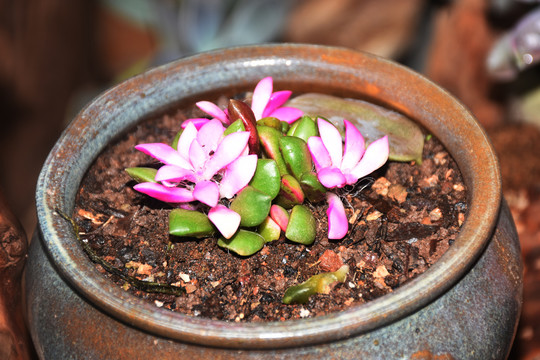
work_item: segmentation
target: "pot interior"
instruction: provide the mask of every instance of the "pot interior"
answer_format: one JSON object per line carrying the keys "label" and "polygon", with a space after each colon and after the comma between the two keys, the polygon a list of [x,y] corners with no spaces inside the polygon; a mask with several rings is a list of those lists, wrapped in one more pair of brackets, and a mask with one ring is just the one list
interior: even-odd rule
{"label": "pot interior", "polygon": [[[120,84],[101,95],[84,108],[66,129],[51,152],[41,172],[37,189],[37,205],[39,226],[45,247],[55,265],[68,282],[100,309],[121,320],[163,336],[184,341],[223,347],[280,348],[333,340],[365,332],[384,325],[420,308],[440,295],[457,281],[472,265],[490,239],[501,201],[501,186],[497,160],[485,133],[466,108],[445,91],[425,78],[402,66],[375,56],[345,49],[310,45],[281,44],[233,48],[195,55],[154,69]],[[229,95],[251,89],[264,76],[273,76],[275,89],[288,89],[298,92],[319,92],[367,100],[399,112],[416,121],[441,141],[458,164],[469,192],[467,218],[455,242],[441,259],[422,275],[388,295],[342,312],[310,319],[259,324],[238,324],[191,317],[158,308],[122,290],[98,273],[73,236],[71,225],[58,215],[57,209],[71,214],[79,184],[87,169],[106,144],[135,123],[179,105],[197,100],[212,98],[219,94]]]}

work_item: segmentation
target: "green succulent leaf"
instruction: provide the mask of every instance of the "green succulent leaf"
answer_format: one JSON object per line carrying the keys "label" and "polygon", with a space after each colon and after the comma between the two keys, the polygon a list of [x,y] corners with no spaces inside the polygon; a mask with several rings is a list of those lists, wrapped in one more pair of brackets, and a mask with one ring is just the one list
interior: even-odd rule
{"label": "green succulent leaf", "polygon": [[157,169],[146,167],[133,167],[129,168],[126,168],[125,170],[131,178],[139,183],[146,182],[156,182],[155,180],[155,176],[157,172]]}
{"label": "green succulent leaf", "polygon": [[275,200],[275,203],[287,209],[291,209],[294,205],[301,204],[304,202],[305,197],[300,184],[296,178],[289,174],[287,174],[282,176],[281,180],[281,184],[280,191],[278,195]]}
{"label": "green succulent leaf", "polygon": [[245,131],[245,128],[243,123],[241,119],[238,119],[229,125],[224,132],[224,136],[228,135],[232,133],[241,131]]}
{"label": "green succulent leaf", "polygon": [[229,239],[226,239],[222,237],[218,239],[218,246],[225,248],[239,255],[244,256],[250,256],[262,249],[266,241],[262,236],[255,232],[249,231],[243,229],[239,229],[235,235]]}
{"label": "green succulent leaf", "polygon": [[257,167],[254,175],[251,181],[250,180],[250,185],[268,195],[272,200],[276,197],[280,191],[281,179],[280,173],[276,162],[272,159],[258,159],[257,163]]}
{"label": "green succulent leaf", "polygon": [[306,142],[308,141],[309,137],[314,136],[318,136],[319,134],[317,125],[315,121],[310,117],[305,115],[295,122],[295,126],[288,131],[287,136],[294,136],[298,137],[302,139]]}
{"label": "green succulent leaf", "polygon": [[281,230],[279,226],[272,218],[268,217],[259,225],[258,232],[258,233],[264,238],[266,242],[269,242],[274,241],[279,239],[281,234]]}
{"label": "green succulent leaf", "polygon": [[279,170],[282,176],[288,173],[287,167],[279,149],[279,140],[282,136],[282,133],[278,130],[271,127],[265,126],[257,126],[257,129],[261,146],[264,153],[267,157],[275,160]]}
{"label": "green succulent leaf", "polygon": [[324,186],[320,183],[316,174],[312,172],[303,173],[300,179],[300,184],[303,191],[305,195],[308,200],[314,203],[319,202],[325,199],[325,194],[327,190]]}
{"label": "green succulent leaf", "polygon": [[390,152],[389,159],[397,161],[413,161],[421,163],[424,138],[420,127],[407,117],[399,113],[365,101],[353,99],[345,99],[329,95],[314,93],[308,93],[296,97],[288,102],[287,106],[296,107],[308,115],[325,117],[339,127],[343,128],[343,119],[350,121],[359,129],[368,144],[386,135],[389,135]]}
{"label": "green succulent leaf", "polygon": [[252,227],[260,225],[268,215],[270,210],[272,198],[268,195],[260,191],[253,187],[248,185],[238,193],[230,205],[230,209],[238,213],[241,217],[241,226]]}
{"label": "green succulent leaf", "polygon": [[298,180],[300,179],[302,174],[306,172],[310,172],[312,169],[312,158],[306,142],[301,138],[294,136],[284,136],[279,139],[279,144],[281,153],[289,171]]}
{"label": "green succulent leaf", "polygon": [[257,125],[260,126],[266,126],[274,128],[279,131],[281,131],[281,121],[278,119],[274,117],[266,117],[257,121]]}
{"label": "green succulent leaf", "polygon": [[349,269],[348,265],[344,265],[337,270],[338,271],[319,274],[312,276],[306,281],[298,285],[292,286],[287,289],[282,300],[286,304],[303,304],[307,302],[310,296],[317,293],[328,294],[330,291],[330,285],[336,282],[345,282]]}
{"label": "green succulent leaf", "polygon": [[316,234],[317,224],[312,212],[305,205],[296,205],[292,209],[286,231],[285,236],[289,240],[306,245],[310,245],[314,242]]}
{"label": "green succulent leaf", "polygon": [[182,237],[189,237],[202,238],[212,236],[215,232],[215,228],[208,218],[208,216],[198,211],[182,209],[173,209],[169,216],[169,234]]}

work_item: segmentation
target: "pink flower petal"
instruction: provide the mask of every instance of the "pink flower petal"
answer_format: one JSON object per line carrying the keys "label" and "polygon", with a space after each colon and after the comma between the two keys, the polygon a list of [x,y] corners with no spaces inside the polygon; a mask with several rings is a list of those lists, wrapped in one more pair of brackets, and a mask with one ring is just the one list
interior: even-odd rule
{"label": "pink flower petal", "polygon": [[188,123],[182,132],[178,141],[177,149],[180,156],[189,161],[189,150],[193,141],[196,139],[198,131],[194,123]]}
{"label": "pink flower petal", "polygon": [[262,117],[266,117],[273,112],[278,108],[284,104],[290,97],[292,93],[292,91],[284,90],[286,91],[279,91],[272,93],[268,102],[262,114]]}
{"label": "pink flower petal", "polygon": [[328,188],[343,187],[346,183],[346,179],[344,175],[339,168],[332,167],[328,167],[318,171],[317,175],[319,180],[324,187]]}
{"label": "pink flower petal", "polygon": [[360,161],[349,173],[354,176],[358,179],[363,177],[371,173],[379,168],[387,162],[389,154],[389,149],[388,136],[384,136],[384,137],[377,140],[370,144],[367,148],[362,159]]}
{"label": "pink flower petal", "polygon": [[333,166],[340,167],[342,159],[343,149],[343,144],[341,135],[336,127],[325,120],[318,118],[318,126],[321,139],[329,154],[332,162]]}
{"label": "pink flower petal", "polygon": [[162,201],[172,203],[179,203],[190,202],[194,200],[193,195],[191,191],[185,188],[173,187],[171,188],[157,183],[146,182],[140,183],[134,186],[134,189],[140,192]]}
{"label": "pink flower petal", "polygon": [[317,136],[311,136],[308,140],[307,144],[311,154],[313,162],[315,166],[317,171],[319,171],[324,168],[332,166],[332,162],[329,154],[323,143],[321,138]]}
{"label": "pink flower petal", "polygon": [[348,221],[343,204],[340,198],[335,194],[331,192],[327,192],[326,196],[328,203],[328,208],[327,212],[328,220],[328,239],[342,239],[347,234],[348,230]]}
{"label": "pink flower petal", "polygon": [[231,198],[247,185],[251,180],[255,172],[257,164],[257,155],[253,154],[251,155],[241,156],[228,165],[220,182],[220,193],[222,197]]}
{"label": "pink flower petal", "polygon": [[345,126],[345,139],[344,152],[342,162],[340,167],[345,173],[345,170],[349,170],[356,166],[362,157],[365,151],[365,144],[364,139],[360,132],[353,124],[346,120],[344,120]]}
{"label": "pink flower petal", "polygon": [[195,177],[192,170],[185,169],[172,165],[165,165],[158,169],[155,178],[155,180],[159,182],[179,182],[183,180],[186,180],[194,182],[195,181]]}
{"label": "pink flower petal", "polygon": [[[193,140],[189,149],[189,159],[195,171],[198,172],[204,168],[207,161],[209,159],[209,155],[198,141],[196,140],[197,139]],[[208,177],[204,179],[209,179]]]}
{"label": "pink flower petal", "polygon": [[197,135],[197,139],[198,141],[204,149],[206,153],[209,153],[215,151],[224,133],[225,129],[220,121],[216,119],[213,119],[201,127]]}
{"label": "pink flower petal", "polygon": [[210,121],[210,119],[204,118],[192,118],[190,119],[186,119],[183,123],[182,121],[181,127],[182,129],[186,128],[186,127],[188,123],[192,123],[198,131],[198,129],[199,129],[205,124]]}
{"label": "pink flower petal", "polygon": [[236,232],[240,224],[241,218],[239,214],[223,205],[220,204],[209,210],[208,216],[209,220],[213,223],[223,236],[227,239],[231,238]]}
{"label": "pink flower petal", "polygon": [[227,116],[223,110],[213,103],[208,101],[201,101],[196,103],[196,106],[211,116],[219,120],[225,124],[229,124],[229,120]]}
{"label": "pink flower petal", "polygon": [[135,146],[135,150],[136,149],[148,155],[149,155],[165,164],[170,165],[175,165],[187,169],[192,169],[191,164],[187,161],[174,149],[170,146],[166,144],[160,143],[149,143],[147,144],[140,144]]}
{"label": "pink flower petal", "polygon": [[282,121],[284,121],[290,124],[297,120],[298,119],[303,115],[303,111],[299,109],[291,107],[281,107],[267,115],[269,116],[277,118]]}
{"label": "pink flower petal", "polygon": [[206,163],[203,173],[204,179],[209,179],[215,175],[220,170],[228,165],[239,157],[242,153],[247,145],[249,138],[249,132],[245,131],[241,132],[234,132],[224,137],[214,153]]}
{"label": "pink flower petal", "polygon": [[219,198],[219,189],[217,184],[211,181],[205,181],[199,181],[195,186],[193,193],[193,197],[197,200],[207,205],[212,207],[217,205]]}
{"label": "pink flower petal", "polygon": [[269,101],[272,94],[273,88],[273,79],[270,77],[266,77],[259,81],[259,82],[256,86],[253,93],[252,100],[251,108],[257,120],[261,119],[263,112],[267,105]]}

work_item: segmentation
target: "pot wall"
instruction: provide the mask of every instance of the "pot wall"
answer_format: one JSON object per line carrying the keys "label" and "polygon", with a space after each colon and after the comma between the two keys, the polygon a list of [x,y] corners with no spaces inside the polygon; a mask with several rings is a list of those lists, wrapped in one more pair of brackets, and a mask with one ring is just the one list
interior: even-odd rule
{"label": "pot wall", "polygon": [[[430,354],[449,354],[457,358],[478,357],[470,352],[487,355],[478,358],[504,358],[513,338],[520,309],[521,289],[521,266],[517,236],[506,206],[501,209],[501,187],[497,160],[484,132],[467,110],[443,90],[419,75],[394,63],[370,55],[337,48],[289,44],[236,48],[198,55],[166,65],[129,80],[104,93],[85,108],[67,128],[47,159],[39,179],[36,196],[39,226],[32,245],[27,273],[28,309],[33,338],[43,358],[137,358],[150,352],[172,358],[173,354],[198,358],[253,358],[322,357],[357,358],[361,355],[377,358]],[[229,94],[249,89],[263,76],[272,76],[277,87],[299,91],[318,91],[371,100],[403,113],[416,120],[442,141],[457,162],[469,190],[468,216],[454,244],[442,258],[422,275],[388,295],[355,308],[318,318],[267,324],[235,324],[188,317],[155,307],[119,289],[98,273],[77,243],[69,223],[57,215],[57,209],[69,214],[72,210],[78,185],[87,168],[105,145],[118,134],[138,121],[180,103],[222,92]]]}

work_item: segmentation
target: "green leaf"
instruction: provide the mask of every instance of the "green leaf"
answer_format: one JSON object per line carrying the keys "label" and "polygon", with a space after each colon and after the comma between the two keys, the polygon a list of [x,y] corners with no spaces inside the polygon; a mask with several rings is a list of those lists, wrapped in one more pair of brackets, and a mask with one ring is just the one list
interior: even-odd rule
{"label": "green leaf", "polygon": [[300,243],[305,245],[309,245],[313,243],[315,239],[317,226],[315,218],[310,210],[306,206],[300,205],[295,205],[291,212],[288,225],[285,234],[286,238],[294,242]]}
{"label": "green leaf", "polygon": [[145,167],[132,167],[130,168],[126,168],[125,170],[131,178],[139,183],[146,182],[157,182],[154,180],[157,172],[157,169]]}
{"label": "green leaf", "polygon": [[245,128],[243,123],[241,119],[238,119],[229,125],[225,130],[223,135],[225,136],[235,132],[244,131],[245,131]]}
{"label": "green leaf", "polygon": [[238,193],[230,205],[230,209],[238,213],[241,217],[241,226],[250,227],[257,226],[262,223],[269,213],[272,199],[266,194],[248,185]]}
{"label": "green leaf", "polygon": [[337,282],[345,282],[349,269],[348,265],[342,265],[338,271],[319,274],[312,276],[306,281],[298,285],[292,286],[287,289],[282,300],[286,304],[303,304],[307,302],[310,296],[319,293],[328,294],[330,291],[330,284]]}
{"label": "green leaf", "polygon": [[260,126],[266,126],[274,128],[277,130],[281,131],[281,126],[282,128],[281,122],[280,120],[274,117],[266,117],[257,121],[257,125]]}
{"label": "green leaf", "polygon": [[291,128],[287,134],[289,136],[294,136],[298,137],[302,139],[307,143],[309,137],[314,136],[318,136],[319,134],[317,125],[311,117],[305,115],[295,122],[294,128]]}
{"label": "green leaf", "polygon": [[182,209],[173,209],[169,216],[169,233],[176,236],[202,238],[212,236],[215,232],[215,228],[206,215],[198,211]]}
{"label": "green leaf", "polygon": [[424,138],[420,127],[410,119],[399,113],[365,101],[353,99],[345,99],[328,95],[313,93],[309,93],[298,96],[287,102],[287,106],[295,107],[301,110],[306,114],[314,117],[322,116],[328,119],[339,128],[343,129],[343,119],[350,121],[359,129],[368,144],[386,135],[389,135],[390,153],[389,159],[399,161],[413,161],[421,163]]}
{"label": "green leaf", "polygon": [[279,140],[282,136],[282,133],[280,131],[268,126],[257,126],[257,130],[261,146],[265,155],[269,158],[274,159],[282,176],[288,173],[287,167],[279,149]]}
{"label": "green leaf", "polygon": [[181,136],[183,132],[183,130],[179,130],[181,131],[177,132],[172,142],[171,147],[176,150],[178,150],[178,143]]}
{"label": "green leaf", "polygon": [[276,162],[272,159],[258,159],[257,163],[257,167],[254,175],[251,181],[250,180],[250,185],[268,195],[272,200],[276,197],[280,191],[281,179],[280,173]]}
{"label": "green leaf", "polygon": [[254,254],[263,248],[266,241],[262,236],[254,232],[248,231],[243,229],[239,229],[235,235],[229,239],[226,239],[222,237],[218,239],[218,246],[228,249],[234,252],[239,255],[244,256],[249,256]]}
{"label": "green leaf", "polygon": [[314,203],[319,202],[325,199],[325,194],[327,190],[324,186],[320,183],[316,174],[312,172],[307,172],[301,175],[300,184],[303,191],[308,200]]}
{"label": "green leaf", "polygon": [[269,242],[274,241],[279,239],[281,234],[281,230],[279,226],[272,218],[268,217],[259,225],[258,231],[260,235],[264,238],[266,242]]}
{"label": "green leaf", "polygon": [[295,205],[303,203],[305,197],[299,182],[296,178],[289,174],[287,174],[282,176],[281,181],[281,186],[280,191],[278,195],[275,200],[275,203],[287,209],[291,208]]}
{"label": "green leaf", "polygon": [[289,171],[298,180],[300,179],[302,174],[306,172],[310,172],[312,169],[312,158],[306,142],[301,138],[293,136],[284,136],[279,139],[279,144],[281,153]]}

